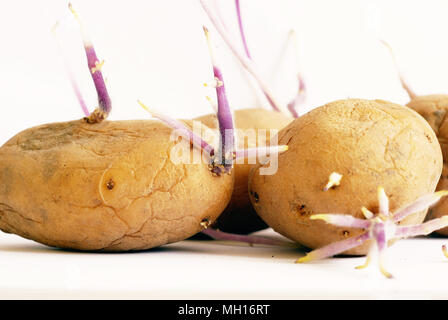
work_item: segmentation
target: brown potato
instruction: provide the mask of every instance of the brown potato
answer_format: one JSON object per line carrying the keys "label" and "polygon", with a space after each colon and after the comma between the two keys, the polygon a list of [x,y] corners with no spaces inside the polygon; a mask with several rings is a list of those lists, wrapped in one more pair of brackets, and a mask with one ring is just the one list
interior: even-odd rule
{"label": "brown potato", "polygon": [[[250,169],[254,164],[245,163],[235,164],[234,170],[235,174],[235,184],[233,194],[228,206],[225,210],[219,217],[213,227],[226,232],[241,234],[245,234],[264,229],[268,227],[254,210],[250,202],[248,191],[248,177]],[[257,108],[239,109],[234,111],[234,120],[236,129],[246,130],[247,129],[274,129],[279,130],[283,128],[293,120],[293,118],[282,113],[274,111]],[[201,122],[209,128],[218,128],[216,115],[210,114],[195,119]],[[238,133],[238,148],[242,149],[257,146],[257,143],[249,145],[250,140]],[[269,142],[269,132],[267,132],[267,142]],[[255,140],[258,141],[258,134]]]}
{"label": "brown potato", "polygon": [[[249,180],[249,189],[254,207],[263,220],[276,231],[297,242],[313,249],[353,236],[361,234],[364,230],[336,227],[323,221],[309,219],[311,214],[324,213],[336,213],[349,214],[359,218],[364,218],[361,209],[364,206],[373,212],[378,212],[377,188],[382,185],[389,197],[391,212],[427,193],[434,192],[442,169],[442,154],[434,132],[425,120],[415,112],[403,106],[380,100],[347,99],[333,102],[313,110],[291,123],[279,133],[279,144],[288,144],[289,150],[279,155],[277,173],[272,175],[259,175],[260,164],[251,169]],[[327,191],[322,191],[333,171],[343,175],[340,185]],[[427,211],[413,214],[403,220],[402,224],[422,223]],[[367,253],[369,242],[345,252],[344,254],[362,255]]]}
{"label": "brown potato", "polygon": [[[448,95],[438,94],[440,95],[433,95],[417,96],[406,105],[421,114],[429,123],[436,134],[442,149],[444,165],[441,177],[436,190],[448,190],[448,123],[447,119],[448,103]],[[446,198],[442,198],[438,203],[429,209],[427,218],[428,220],[440,217],[448,214],[448,201]],[[448,236],[448,228],[444,228],[434,232]]]}
{"label": "brown potato", "polygon": [[[106,121],[96,124],[88,124],[81,120],[68,122],[47,124],[23,131],[7,142],[0,150],[0,229],[51,246],[84,250],[118,251],[142,250],[185,239],[200,231],[206,224],[214,221],[227,205],[233,189],[233,175],[212,176],[207,164],[174,164],[169,157],[175,142],[170,140],[171,129],[156,121]],[[200,151],[191,148],[192,154]]]}

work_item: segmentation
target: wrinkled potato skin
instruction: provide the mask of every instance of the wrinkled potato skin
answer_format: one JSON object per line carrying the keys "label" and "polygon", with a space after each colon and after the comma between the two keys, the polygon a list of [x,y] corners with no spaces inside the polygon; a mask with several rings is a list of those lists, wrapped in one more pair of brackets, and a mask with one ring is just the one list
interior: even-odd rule
{"label": "wrinkled potato skin", "polygon": [[[321,220],[309,220],[310,215],[320,213],[339,213],[348,214],[364,219],[361,209],[362,205],[374,212],[378,212],[377,187],[383,186],[390,199],[390,208],[392,212],[416,199],[423,194],[433,192],[439,179],[442,168],[442,154],[435,135],[426,121],[415,112],[406,107],[379,100],[348,99],[333,102],[313,110],[293,122],[279,133],[279,144],[288,144],[289,150],[279,155],[279,168],[276,174],[268,176],[259,174],[259,165],[252,169],[249,179],[249,189],[253,205],[258,213],[274,230],[295,241],[313,249],[360,234],[364,231],[360,229],[336,227]],[[340,185],[326,192],[322,191],[333,171],[343,175]],[[407,217],[401,224],[421,223],[424,219],[426,210]],[[363,245],[349,250],[343,254],[362,255],[367,254],[369,241]]]}
{"label": "wrinkled potato skin", "polygon": [[[442,149],[444,164],[442,174],[436,190],[448,190],[448,122],[446,117],[448,109],[448,95],[438,94],[440,95],[431,95],[419,96],[411,100],[407,105],[408,106],[423,116],[431,126],[438,138]],[[448,214],[448,198],[442,198],[437,204],[430,208],[427,218],[428,220],[441,217]],[[437,230],[436,233],[448,236],[448,228],[442,228],[444,229]]]}
{"label": "wrinkled potato skin", "polygon": [[[223,231],[241,234],[245,234],[264,229],[268,227],[262,219],[257,215],[250,202],[248,191],[248,175],[253,164],[249,164],[246,159],[245,163],[236,164],[234,168],[235,172],[235,182],[233,194],[229,204],[226,209],[219,217],[213,227]],[[293,118],[279,112],[257,108],[251,108],[249,109],[241,109],[235,110],[234,115],[235,127],[238,129],[274,129],[279,130],[283,128],[291,122]],[[215,115],[211,114],[194,119],[202,122],[206,127],[217,128],[217,119]],[[248,141],[246,141],[241,136],[238,140],[238,148],[256,147],[256,145],[248,145]]]}
{"label": "wrinkled potato skin", "polygon": [[[171,129],[157,121],[107,121],[97,124],[88,124],[80,120],[69,122],[48,124],[26,130],[16,135],[0,149],[0,229],[50,246],[80,250],[113,251],[142,250],[185,239],[201,230],[201,221],[213,222],[227,205],[233,189],[233,175],[213,177],[206,164],[173,164],[168,157],[175,142],[170,141]],[[190,152],[199,152],[194,148]]]}

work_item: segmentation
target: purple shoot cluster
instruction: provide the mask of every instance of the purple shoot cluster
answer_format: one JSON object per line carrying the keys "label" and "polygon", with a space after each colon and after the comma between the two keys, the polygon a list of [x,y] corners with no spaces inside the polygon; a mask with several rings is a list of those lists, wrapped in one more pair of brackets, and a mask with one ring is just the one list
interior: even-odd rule
{"label": "purple shoot cluster", "polygon": [[232,113],[230,108],[225,89],[224,78],[221,70],[216,60],[208,29],[203,27],[209,49],[215,81],[213,86],[215,87],[217,98],[217,114],[219,129],[220,145],[216,148],[207,143],[204,139],[189,128],[182,122],[156,111],[150,109],[139,101],[139,104],[154,117],[160,120],[175,130],[183,137],[189,141],[197,148],[207,155],[210,160],[210,171],[216,176],[230,173],[236,160],[240,158],[246,158],[255,153],[259,156],[263,156],[272,153],[279,153],[287,150],[287,146],[269,146],[237,150],[235,143],[235,132]]}
{"label": "purple shoot cluster", "polygon": [[425,210],[430,206],[434,204],[444,196],[448,195],[448,191],[440,191],[422,196],[412,203],[392,213],[389,209],[389,200],[383,188],[381,186],[378,190],[379,211],[376,215],[364,207],[362,209],[365,219],[356,218],[350,215],[342,214],[316,214],[311,216],[310,219],[314,220],[318,219],[337,226],[363,229],[364,231],[361,235],[352,237],[345,240],[339,241],[314,250],[310,252],[304,257],[297,260],[298,263],[302,263],[329,257],[339,254],[358,246],[369,240],[371,241],[370,248],[365,264],[356,268],[361,269],[367,267],[371,260],[373,253],[378,252],[380,272],[388,278],[393,277],[390,273],[386,271],[383,265],[384,254],[390,240],[400,239],[422,235],[427,235],[434,231],[448,226],[448,216],[428,221],[420,224],[405,226],[400,226],[398,223],[411,214]]}
{"label": "purple shoot cluster", "polygon": [[[244,69],[254,78],[273,110],[281,112],[283,108],[282,107],[267,84],[262,78],[253,61],[251,56],[244,31],[239,0],[235,0],[236,9],[240,33],[245,53],[241,53],[237,45],[232,40],[232,38],[225,28],[225,24],[218,15],[214,13],[210,6],[208,5],[207,0],[200,0],[201,5],[212,23],[222,38]],[[297,118],[298,114],[295,108],[304,101],[306,88],[302,77],[298,73],[297,77],[299,82],[299,88],[297,96],[289,103],[287,108],[293,117]]]}
{"label": "purple shoot cluster", "polygon": [[85,115],[85,121],[89,123],[97,123],[102,121],[107,118],[112,108],[111,98],[110,97],[107,90],[105,81],[101,71],[104,61],[100,61],[97,56],[96,52],[92,43],[87,36],[83,26],[82,22],[77,13],[74,9],[71,3],[69,3],[68,7],[79,24],[83,41],[88,66],[98,97],[98,106],[94,111],[90,113],[83,97],[79,89],[79,87],[66,61],[64,61],[73,88],[79,103]]}

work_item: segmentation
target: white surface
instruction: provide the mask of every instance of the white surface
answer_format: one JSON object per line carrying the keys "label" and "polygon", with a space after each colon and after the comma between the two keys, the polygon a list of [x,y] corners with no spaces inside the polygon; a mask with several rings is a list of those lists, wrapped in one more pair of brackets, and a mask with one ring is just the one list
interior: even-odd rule
{"label": "white surface", "polygon": [[[397,278],[385,280],[376,269],[354,270],[354,266],[363,263],[363,258],[331,259],[307,265],[297,265],[292,262],[302,253],[291,249],[235,247],[186,241],[147,252],[128,254],[91,254],[56,250],[10,235],[0,234],[0,298],[245,298],[448,298],[448,261],[439,250],[445,239],[424,239],[400,241],[390,249],[388,268]],[[299,37],[299,58],[310,90],[304,111],[336,99],[349,97],[380,98],[404,104],[408,99],[397,78],[388,51],[376,40],[383,37],[393,45],[398,59],[410,82],[419,93],[448,92],[445,76],[448,72],[448,43],[446,39],[448,2],[443,0],[408,1],[366,0],[241,0],[249,45],[264,76],[271,84],[283,104],[291,98],[295,89],[292,54],[289,50],[278,72],[273,73],[289,28],[295,28]],[[213,93],[201,85],[212,78],[208,53],[201,28],[204,23],[213,29],[196,0],[109,1],[104,0],[73,1],[89,30],[100,58],[106,61],[104,68],[114,105],[111,120],[148,117],[136,103],[138,99],[175,117],[184,118],[212,112],[204,97]],[[91,109],[95,107],[96,96],[87,70],[77,27],[69,18],[65,0],[18,1],[0,1],[0,98],[2,114],[0,118],[0,144],[22,129],[43,123],[81,118],[82,114],[72,91],[50,29],[56,20],[63,18],[66,23],[61,30],[71,63]],[[217,35],[213,33],[215,42],[221,44],[219,50],[230,101],[234,108],[249,107],[258,104],[246,78]],[[229,26],[236,31],[232,1],[221,1],[223,16],[229,17]]]}
{"label": "white surface", "polygon": [[[295,260],[304,254],[301,249],[271,247],[251,247],[241,244],[231,245],[219,242],[184,241],[145,252],[131,253],[93,253],[71,252],[51,248],[11,235],[1,234],[0,239],[0,299],[79,299],[292,299],[448,299],[448,261],[441,252],[441,245],[448,242],[444,239],[424,238],[403,240],[390,247],[387,253],[387,269],[394,275],[394,279],[386,279],[376,268],[375,262],[367,269],[355,271],[354,267],[364,263],[364,257],[334,258],[306,264],[294,264]],[[261,233],[272,236],[270,231]]]}

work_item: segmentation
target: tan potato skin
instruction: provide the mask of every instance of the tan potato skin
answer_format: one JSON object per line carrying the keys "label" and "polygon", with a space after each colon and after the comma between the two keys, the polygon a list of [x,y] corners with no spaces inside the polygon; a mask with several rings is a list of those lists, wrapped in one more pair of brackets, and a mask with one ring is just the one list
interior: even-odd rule
{"label": "tan potato skin", "polygon": [[[439,94],[437,95],[429,95],[419,96],[411,100],[407,105],[408,106],[423,116],[431,126],[438,138],[442,149],[444,164],[442,174],[436,190],[448,190],[448,123],[447,119],[448,103],[448,95]],[[446,198],[442,198],[436,205],[430,208],[427,217],[428,220],[440,217],[448,214],[448,201]],[[448,236],[448,228],[442,228],[444,229],[437,230],[436,233]]]}
{"label": "tan potato skin", "polygon": [[[170,141],[171,129],[156,121],[107,121],[97,124],[88,124],[80,120],[69,122],[48,124],[26,130],[18,134],[6,143],[0,150],[0,229],[51,246],[81,250],[112,251],[142,250],[185,239],[203,229],[201,222],[213,222],[227,205],[233,189],[233,175],[212,176],[206,164],[175,164],[170,161],[169,154],[175,142]],[[191,152],[199,152],[193,148]]]}
{"label": "tan potato skin", "polygon": [[[226,209],[219,217],[213,227],[223,231],[241,234],[245,234],[264,229],[268,227],[254,210],[249,199],[248,188],[248,177],[250,169],[254,164],[245,163],[235,164],[235,185],[232,197]],[[236,129],[274,129],[279,130],[283,128],[291,122],[293,118],[282,113],[274,111],[258,108],[250,108],[248,109],[238,109],[234,111],[234,120]],[[202,122],[206,126],[212,128],[217,128],[217,119],[214,114],[210,114],[194,119]],[[238,148],[242,148],[255,147],[257,144],[249,146],[247,140],[240,136],[238,139]]]}
{"label": "tan potato skin", "polygon": [[[426,121],[415,112],[406,107],[379,100],[348,99],[333,102],[313,110],[293,122],[279,133],[279,144],[288,144],[289,150],[279,155],[278,172],[273,175],[259,175],[259,165],[252,169],[249,179],[249,189],[253,205],[260,216],[275,230],[285,236],[312,249],[361,234],[364,230],[337,227],[320,220],[309,220],[310,215],[320,213],[339,213],[348,214],[364,219],[361,209],[362,205],[374,212],[378,212],[377,187],[383,186],[390,200],[390,209],[393,211],[427,193],[433,192],[439,179],[442,168],[442,154],[435,135]],[[326,192],[322,191],[333,171],[343,175],[340,185]],[[403,220],[402,224],[422,223],[427,211],[414,214]],[[347,251],[343,254],[362,255],[367,254],[369,243]]]}

